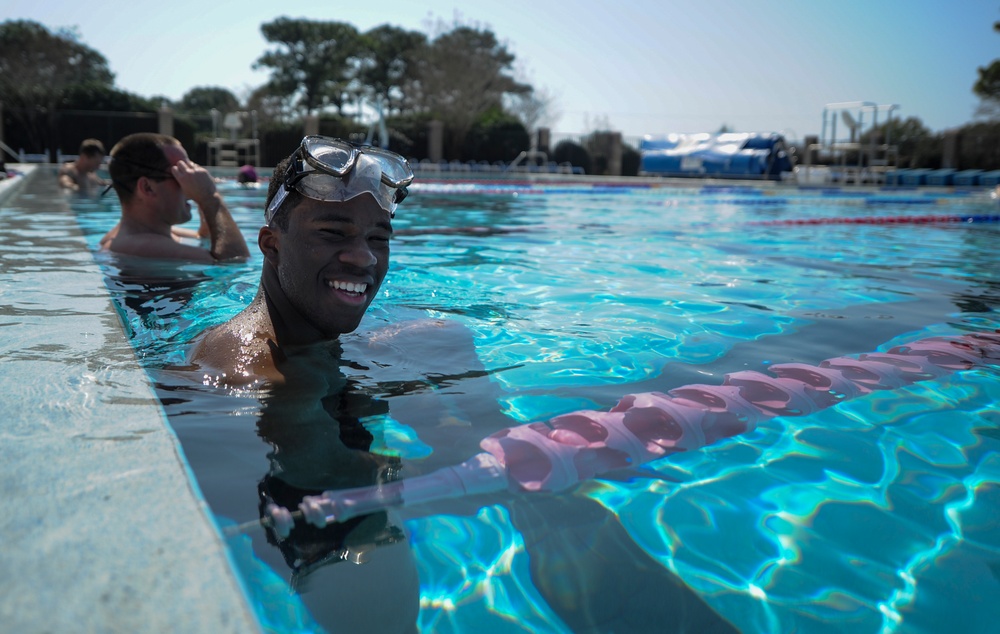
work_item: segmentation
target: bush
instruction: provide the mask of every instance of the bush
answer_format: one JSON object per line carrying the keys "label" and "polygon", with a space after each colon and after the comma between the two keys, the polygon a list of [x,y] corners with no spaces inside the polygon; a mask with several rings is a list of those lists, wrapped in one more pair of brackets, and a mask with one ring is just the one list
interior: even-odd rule
{"label": "bush", "polygon": [[285,158],[299,145],[303,137],[304,125],[302,120],[290,122],[272,122],[258,132],[260,141],[261,167],[272,167]]}
{"label": "bush", "polygon": [[390,140],[390,149],[410,159],[417,160],[428,158],[428,145],[429,133],[428,129],[431,117],[425,114],[390,117],[386,118],[386,125],[388,129]]}
{"label": "bush", "polygon": [[493,164],[498,161],[511,162],[522,152],[530,149],[530,135],[522,123],[515,117],[495,110],[487,113],[474,124],[465,139],[462,160],[469,161],[486,161]]}
{"label": "bush", "polygon": [[959,169],[976,169],[991,170],[1000,169],[1000,122],[993,121],[966,125],[957,131],[958,139],[958,146],[956,160]]}
{"label": "bush", "polygon": [[360,142],[364,140],[367,133],[367,128],[363,128],[353,121],[339,116],[328,116],[319,119],[319,134],[327,136]]}
{"label": "bush", "polygon": [[555,147],[551,155],[552,160],[560,164],[568,162],[575,167],[581,167],[586,174],[592,174],[593,170],[591,158],[589,152],[582,146],[571,141],[564,140],[559,142]]}
{"label": "bush", "polygon": [[622,144],[622,155],[621,164],[623,176],[637,176],[638,174],[641,161],[641,155],[637,150],[628,145]]}

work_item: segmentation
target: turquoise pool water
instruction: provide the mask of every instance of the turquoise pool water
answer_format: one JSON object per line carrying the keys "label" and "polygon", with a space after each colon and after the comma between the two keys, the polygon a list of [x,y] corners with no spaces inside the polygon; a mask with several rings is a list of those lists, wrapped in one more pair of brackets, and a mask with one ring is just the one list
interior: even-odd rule
{"label": "turquoise pool water", "polygon": [[[243,265],[165,267],[99,255],[120,312],[212,510],[224,527],[257,519],[261,500],[291,500],[308,490],[359,485],[457,463],[478,451],[478,440],[501,428],[583,408],[608,409],[624,394],[719,381],[728,372],[876,350],[923,336],[999,327],[998,223],[761,224],[765,221],[996,214],[995,202],[977,194],[825,191],[723,187],[688,189],[502,184],[479,185],[418,184],[396,217],[390,274],[359,333],[316,355],[321,387],[231,392],[191,382],[169,369],[184,364],[184,345],[194,334],[241,311],[256,291],[260,256]],[[397,510],[282,543],[258,529],[231,536],[230,543],[263,621],[277,631],[569,632],[688,631],[986,631],[1000,616],[1000,371],[994,366],[870,395],[812,415],[768,420],[752,433],[583,483],[563,494],[499,494]],[[365,347],[366,336],[380,327],[428,316],[460,325],[471,356],[458,345],[438,351],[445,371],[422,374],[413,358],[379,366]],[[225,193],[251,245],[262,215],[263,192],[232,188]],[[77,213],[92,248],[115,219],[114,202],[77,203]],[[361,448],[378,456],[372,464],[352,462]]]}

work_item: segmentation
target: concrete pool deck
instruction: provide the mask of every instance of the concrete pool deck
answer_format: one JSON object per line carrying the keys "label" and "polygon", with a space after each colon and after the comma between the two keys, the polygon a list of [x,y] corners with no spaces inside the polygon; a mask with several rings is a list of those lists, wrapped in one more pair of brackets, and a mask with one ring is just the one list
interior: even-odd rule
{"label": "concrete pool deck", "polygon": [[[0,521],[0,630],[12,632],[261,632],[217,528],[186,465],[183,454],[112,307],[98,264],[81,256],[69,262],[64,252],[88,247],[67,204],[64,235],[37,235],[29,214],[13,213],[12,207],[31,204],[35,192],[45,190],[51,166],[9,166],[25,175],[0,182],[0,376],[4,389],[0,399],[0,445],[5,453],[0,475],[6,510]],[[80,289],[79,295],[45,294],[56,279]]]}

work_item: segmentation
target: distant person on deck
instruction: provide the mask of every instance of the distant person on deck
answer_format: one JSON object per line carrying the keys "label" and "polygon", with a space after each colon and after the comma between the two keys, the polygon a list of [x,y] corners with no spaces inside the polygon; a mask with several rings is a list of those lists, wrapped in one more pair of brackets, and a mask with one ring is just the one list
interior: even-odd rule
{"label": "distant person on deck", "polygon": [[87,139],[82,142],[78,152],[78,157],[73,161],[67,162],[60,166],[58,173],[58,181],[60,186],[65,189],[85,194],[95,192],[101,187],[108,185],[105,181],[97,176],[96,172],[103,162],[106,153],[103,143],[96,139]]}
{"label": "distant person on deck", "polygon": [[[152,133],[139,133],[124,137],[112,150],[109,168],[112,184],[121,202],[122,214],[119,223],[101,239],[101,248],[118,253],[152,258],[184,260],[207,263],[249,257],[247,244],[208,171],[190,160],[181,143],[173,137]],[[201,226],[195,231],[176,226],[188,222],[192,217],[190,199],[198,205]],[[184,239],[210,239],[210,248],[192,244],[184,244]]]}

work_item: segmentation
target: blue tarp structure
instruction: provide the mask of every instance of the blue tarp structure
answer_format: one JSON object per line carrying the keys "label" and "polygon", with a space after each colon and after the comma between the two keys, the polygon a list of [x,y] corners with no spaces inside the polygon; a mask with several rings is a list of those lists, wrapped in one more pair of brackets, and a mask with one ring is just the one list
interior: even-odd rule
{"label": "blue tarp structure", "polygon": [[640,175],[767,179],[780,180],[782,172],[791,172],[793,168],[783,136],[775,133],[723,133],[717,134],[699,133],[695,134],[671,134],[660,137],[646,136],[640,144]]}

